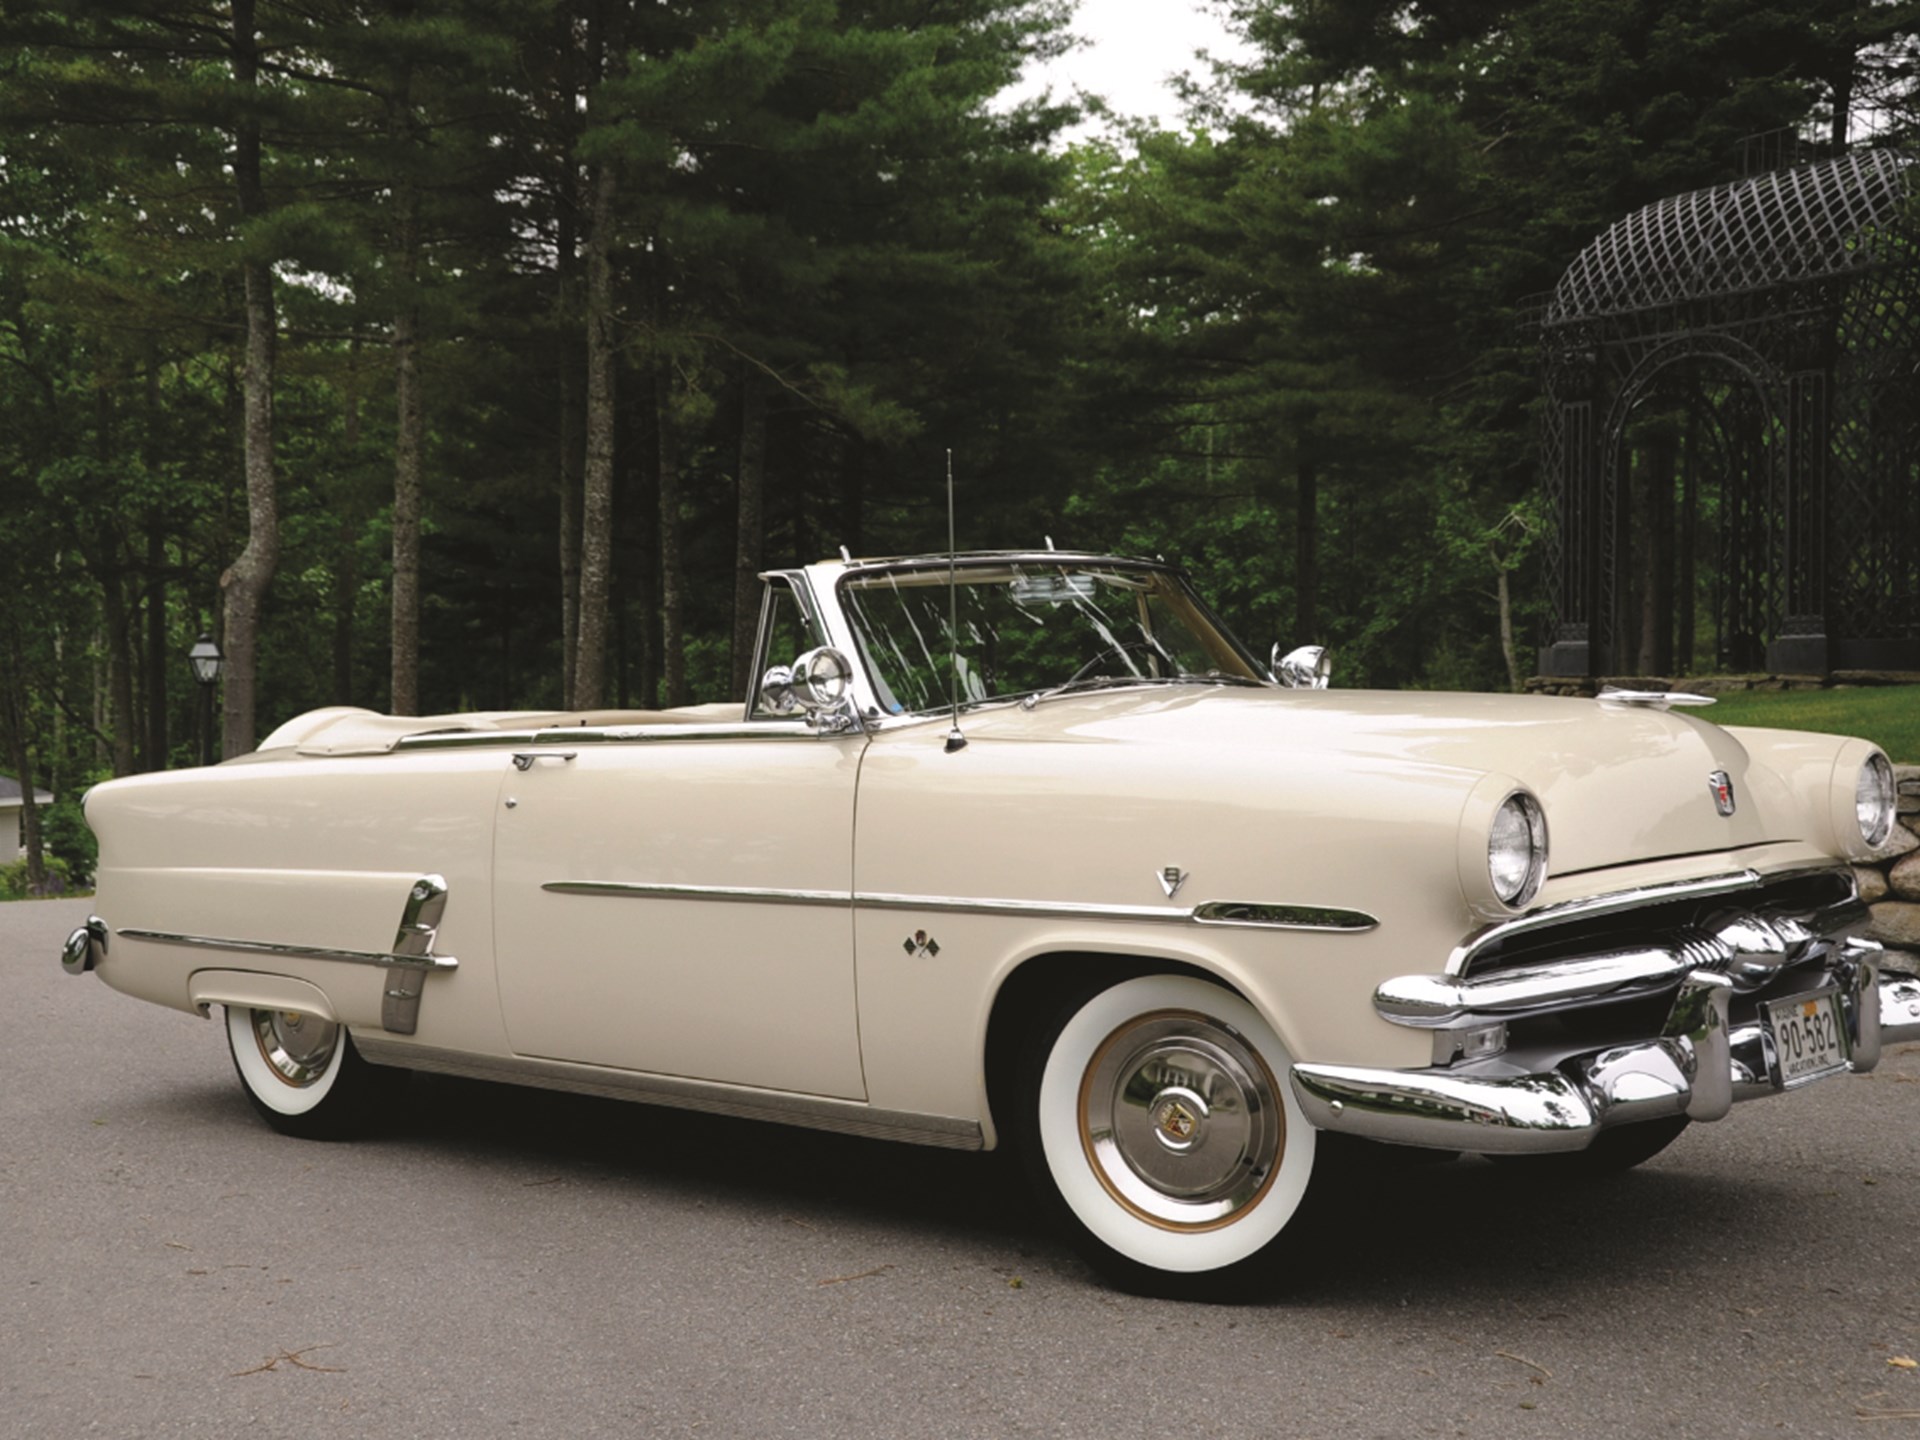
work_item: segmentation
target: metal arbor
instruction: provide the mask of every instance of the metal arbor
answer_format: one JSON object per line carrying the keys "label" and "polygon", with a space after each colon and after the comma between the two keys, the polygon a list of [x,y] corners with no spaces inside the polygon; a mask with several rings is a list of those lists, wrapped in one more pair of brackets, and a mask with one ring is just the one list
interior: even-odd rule
{"label": "metal arbor", "polygon": [[1621,220],[1588,246],[1560,280],[1544,315],[1543,470],[1553,518],[1546,547],[1546,577],[1553,610],[1540,668],[1546,675],[1676,674],[1700,667],[1824,674],[1836,669],[1920,669],[1920,256],[1911,212],[1912,154],[1868,149],[1663,200]]}

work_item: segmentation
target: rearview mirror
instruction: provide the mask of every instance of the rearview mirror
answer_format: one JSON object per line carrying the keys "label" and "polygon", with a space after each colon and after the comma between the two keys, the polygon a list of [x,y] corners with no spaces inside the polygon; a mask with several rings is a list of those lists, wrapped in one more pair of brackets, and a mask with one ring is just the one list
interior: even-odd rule
{"label": "rearview mirror", "polygon": [[1328,689],[1331,670],[1330,653],[1322,646],[1305,646],[1294,649],[1283,657],[1276,642],[1271,653],[1271,675],[1276,682],[1287,688]]}

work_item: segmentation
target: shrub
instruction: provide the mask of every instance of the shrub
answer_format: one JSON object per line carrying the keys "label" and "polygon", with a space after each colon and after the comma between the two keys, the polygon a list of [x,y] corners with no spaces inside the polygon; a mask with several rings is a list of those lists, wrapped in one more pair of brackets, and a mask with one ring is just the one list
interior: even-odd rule
{"label": "shrub", "polygon": [[96,839],[84,818],[80,804],[76,800],[62,798],[42,813],[42,835],[47,854],[61,863],[74,887],[90,888],[94,882],[98,851]]}
{"label": "shrub", "polygon": [[11,899],[36,898],[63,894],[74,888],[67,865],[57,857],[49,855],[46,859],[46,883],[38,892],[30,887],[28,877],[28,860],[23,856],[16,861],[0,867],[0,898]]}

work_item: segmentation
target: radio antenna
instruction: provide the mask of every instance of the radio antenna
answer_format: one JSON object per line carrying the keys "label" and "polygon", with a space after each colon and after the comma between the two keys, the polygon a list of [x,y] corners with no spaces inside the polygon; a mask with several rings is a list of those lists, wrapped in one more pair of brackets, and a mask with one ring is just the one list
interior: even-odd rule
{"label": "radio antenna", "polygon": [[964,748],[968,743],[960,728],[958,687],[959,669],[957,607],[957,552],[952,449],[946,449],[946,472],[949,531],[950,664],[949,683],[952,719],[951,727],[944,746],[945,752],[950,754]]}

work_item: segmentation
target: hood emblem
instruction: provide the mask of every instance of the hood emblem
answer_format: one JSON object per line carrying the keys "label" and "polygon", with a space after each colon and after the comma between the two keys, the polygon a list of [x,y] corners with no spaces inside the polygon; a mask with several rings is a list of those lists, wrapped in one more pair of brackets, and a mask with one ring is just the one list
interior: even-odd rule
{"label": "hood emblem", "polygon": [[1188,877],[1185,871],[1176,866],[1167,866],[1157,873],[1157,878],[1167,897],[1173,899]]}
{"label": "hood emblem", "polygon": [[1730,817],[1735,813],[1736,807],[1735,795],[1731,779],[1725,770],[1716,770],[1710,774],[1708,781],[1710,791],[1719,814],[1724,817]]}

